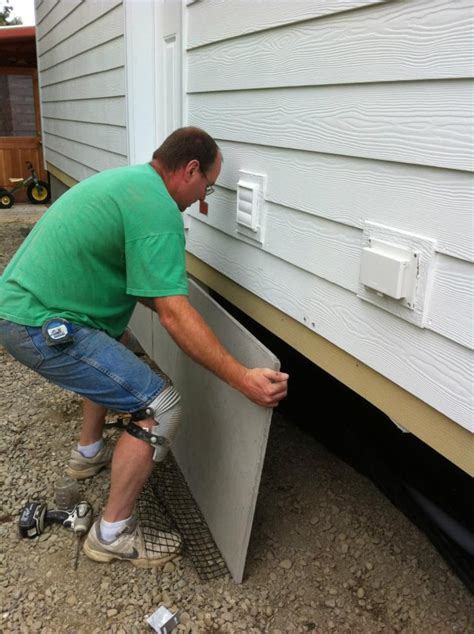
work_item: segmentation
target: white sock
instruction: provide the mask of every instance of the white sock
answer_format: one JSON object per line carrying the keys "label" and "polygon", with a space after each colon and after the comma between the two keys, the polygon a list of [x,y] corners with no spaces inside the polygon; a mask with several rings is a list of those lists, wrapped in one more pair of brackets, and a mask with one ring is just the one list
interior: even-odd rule
{"label": "white sock", "polygon": [[113,542],[117,536],[117,535],[127,524],[131,519],[131,517],[126,519],[113,522],[109,522],[101,518],[100,527],[100,532],[102,540],[108,543]]}
{"label": "white sock", "polygon": [[94,456],[103,448],[104,444],[104,440],[100,439],[94,443],[85,446],[78,444],[77,447],[79,452],[86,458],[90,458]]}

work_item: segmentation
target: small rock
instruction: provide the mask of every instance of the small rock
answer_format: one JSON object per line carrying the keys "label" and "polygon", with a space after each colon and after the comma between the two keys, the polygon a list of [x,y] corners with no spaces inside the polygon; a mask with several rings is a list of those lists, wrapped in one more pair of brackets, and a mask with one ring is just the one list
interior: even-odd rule
{"label": "small rock", "polygon": [[107,610],[107,617],[110,618],[117,615],[118,614],[118,610],[114,608],[111,608]]}
{"label": "small rock", "polygon": [[283,568],[288,570],[292,567],[292,563],[291,560],[287,559],[283,560],[282,560],[279,565]]}
{"label": "small rock", "polygon": [[189,614],[186,612],[182,612],[180,616],[180,623],[185,625],[190,622],[191,618]]}

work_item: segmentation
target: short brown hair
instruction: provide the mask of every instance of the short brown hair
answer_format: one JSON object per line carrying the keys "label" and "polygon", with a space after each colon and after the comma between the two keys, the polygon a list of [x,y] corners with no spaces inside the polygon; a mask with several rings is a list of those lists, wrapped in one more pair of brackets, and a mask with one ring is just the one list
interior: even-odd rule
{"label": "short brown hair", "polygon": [[176,130],[170,135],[165,140],[162,144],[153,154],[153,158],[159,161],[161,165],[170,171],[175,171],[181,167],[185,166],[188,162],[195,159],[199,161],[201,171],[205,172],[212,167],[220,150],[216,143],[209,134],[200,128],[192,127],[184,127]]}

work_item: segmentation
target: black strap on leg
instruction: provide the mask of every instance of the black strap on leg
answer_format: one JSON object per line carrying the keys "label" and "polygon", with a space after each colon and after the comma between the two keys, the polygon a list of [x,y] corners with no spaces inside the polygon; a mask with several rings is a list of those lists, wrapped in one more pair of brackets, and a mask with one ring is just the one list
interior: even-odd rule
{"label": "black strap on leg", "polygon": [[129,422],[125,427],[125,431],[136,438],[137,438],[146,442],[153,446],[162,445],[166,444],[167,440],[162,436],[153,433],[137,425],[133,422]]}
{"label": "black strap on leg", "polygon": [[149,418],[153,418],[154,414],[154,410],[152,408],[148,407],[143,409],[142,409],[132,413],[131,416],[131,421],[137,421],[144,420]]}
{"label": "black strap on leg", "polygon": [[114,421],[106,421],[105,426],[106,429],[117,428],[126,429],[127,425],[134,421],[139,421],[144,420],[149,418],[153,418],[154,414],[153,409],[148,407],[137,411],[130,414],[118,414]]}

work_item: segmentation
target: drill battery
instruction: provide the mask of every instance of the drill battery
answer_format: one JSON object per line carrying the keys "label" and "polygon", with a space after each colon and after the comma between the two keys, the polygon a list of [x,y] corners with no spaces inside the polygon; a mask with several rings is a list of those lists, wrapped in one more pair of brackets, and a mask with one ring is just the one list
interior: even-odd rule
{"label": "drill battery", "polygon": [[33,538],[42,534],[44,530],[47,507],[45,503],[41,501],[29,501],[22,510],[19,520],[19,528],[20,536],[24,538]]}

